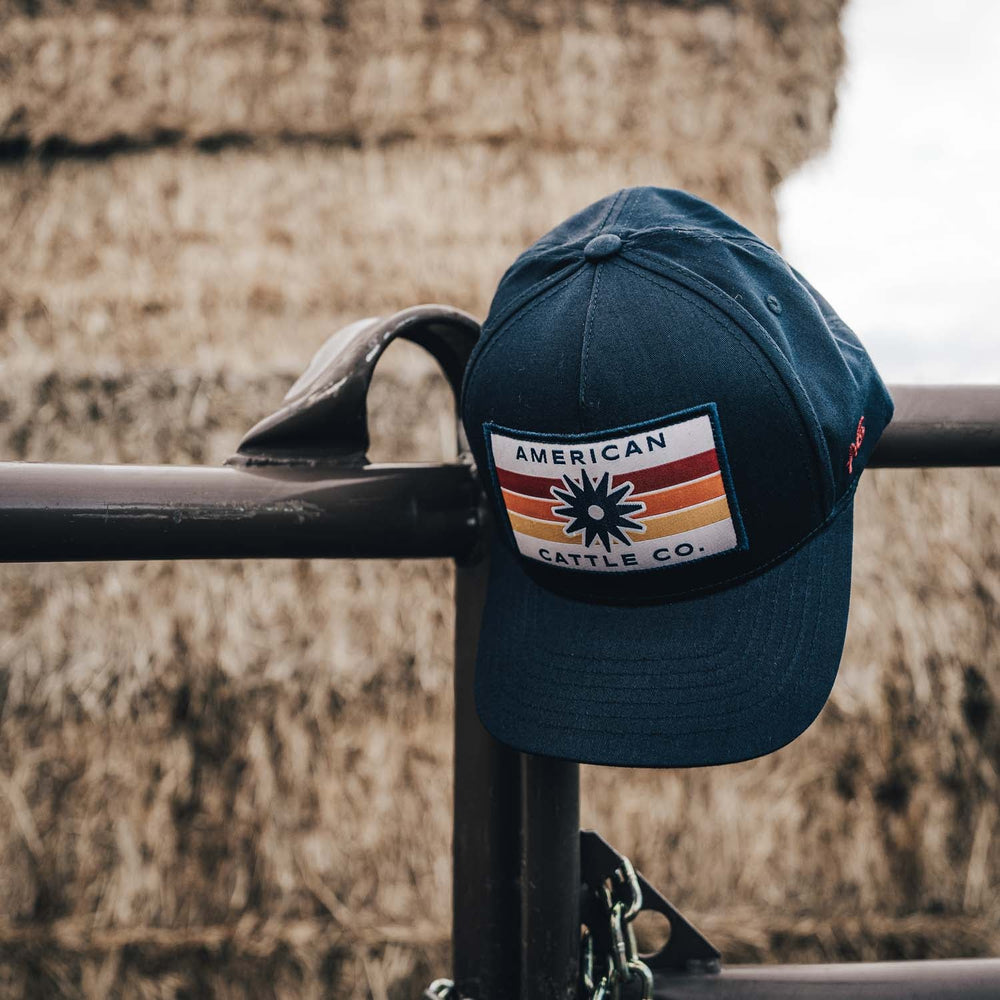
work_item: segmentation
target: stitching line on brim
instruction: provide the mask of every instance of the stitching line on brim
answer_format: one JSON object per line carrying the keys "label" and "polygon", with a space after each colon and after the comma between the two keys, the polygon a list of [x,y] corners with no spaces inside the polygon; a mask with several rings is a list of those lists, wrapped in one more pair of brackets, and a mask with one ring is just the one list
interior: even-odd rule
{"label": "stitching line on brim", "polygon": [[[697,655],[697,658],[716,658],[731,649],[738,642],[739,632],[735,627],[728,631],[725,641]],[[539,626],[539,616],[541,612],[537,601],[529,601],[526,592],[521,600],[523,609],[527,606],[526,619],[530,620],[535,635],[546,634]],[[659,663],[670,662],[672,658],[657,654],[614,657],[610,656],[601,657],[606,662],[652,662]],[[550,646],[538,644],[538,648],[543,651],[564,658],[585,660],[591,658],[585,653],[565,653]],[[742,616],[749,604],[749,595],[745,593],[738,613]],[[754,620],[755,628],[763,612],[764,601],[760,600]],[[691,659],[684,656],[685,660]]]}
{"label": "stitching line on brim", "polygon": [[[652,730],[650,735],[669,736],[672,732],[678,735],[690,736],[749,726],[753,720],[759,717],[766,708],[783,694],[787,686],[796,677],[791,666],[796,660],[806,629],[805,614],[800,619],[793,650],[787,660],[788,665],[783,676],[773,687],[767,689],[765,695],[756,701],[725,711],[714,713],[713,718],[718,719],[735,716],[741,717],[740,722],[726,725],[710,725],[699,728],[678,730],[676,723],[679,719],[692,719],[702,713],[688,712],[669,717],[671,732]],[[575,727],[553,724],[555,728],[578,732],[588,732]],[[642,721],[652,721],[657,717],[662,718],[662,712],[654,717],[637,716]],[[818,627],[818,616],[814,616],[813,638]],[[637,718],[636,712],[630,711],[627,716],[632,720]],[[601,717],[605,729],[609,729],[606,717]],[[621,734],[626,734],[632,730],[615,730]],[[825,583],[820,585],[825,593]]]}
{"label": "stitching line on brim", "polygon": [[[783,693],[795,676],[791,665],[797,661],[803,642],[803,637],[806,630],[805,612],[799,618],[798,632],[792,654],[786,660],[788,665],[783,676],[767,693],[764,697],[756,702],[726,711],[715,713],[715,719],[734,715],[749,716],[738,723],[680,730],[673,724],[676,718],[691,718],[694,712],[670,718],[671,731],[647,730],[644,735],[657,736],[691,736],[746,727]],[[576,734],[589,734],[592,727],[584,728],[558,723],[547,717],[543,719],[529,710],[529,715],[544,728],[554,729]],[[614,724],[619,721],[600,714],[594,717],[603,731],[616,735],[635,735],[634,728],[623,728]],[[818,575],[820,579],[819,607],[826,603],[828,555],[824,552],[821,570]],[[536,702],[526,701],[515,691],[512,700],[530,710],[538,707]],[[813,644],[819,625],[820,615],[813,615],[813,625],[809,644]],[[494,707],[495,714],[507,719],[515,718],[510,712],[501,708],[497,713]],[[634,712],[629,712],[628,719],[633,720],[637,717]]]}
{"label": "stitching line on brim", "polygon": [[[717,664],[714,668],[701,670],[695,669],[685,672],[686,676],[695,675],[704,679],[715,677],[727,671],[729,679],[717,680],[712,682],[681,685],[670,685],[667,690],[683,690],[688,691],[707,688],[731,688],[735,692],[745,689],[749,690],[754,687],[752,672],[744,669],[737,673],[733,672],[731,664]],[[667,672],[650,670],[639,673],[629,673],[626,678],[619,678],[618,682],[613,684],[595,683],[586,683],[579,679],[567,686],[576,689],[585,689],[598,691],[621,690],[622,684],[639,677],[652,677]],[[758,641],[758,645],[768,646],[778,623],[777,616],[772,616],[768,623],[765,635]],[[755,633],[763,616],[765,602],[761,600],[752,627],[743,631],[743,635]],[[540,676],[539,671],[519,670],[515,676],[533,679]],[[705,698],[686,701],[688,705],[701,704],[717,699],[718,694]],[[631,662],[627,658],[616,661],[605,657],[606,662]],[[514,674],[508,671],[504,676],[513,678]],[[731,644],[722,652],[727,652],[735,644]],[[539,694],[538,699],[548,697],[544,694]],[[656,685],[658,693],[664,689]],[[800,570],[796,568],[795,573],[797,578]],[[520,695],[515,695],[515,700],[520,700]],[[792,586],[797,585],[798,581],[794,580]],[[579,678],[580,671],[575,672]],[[565,667],[559,672],[565,672]],[[745,679],[749,683],[742,683]],[[549,672],[548,666],[545,672]]]}
{"label": "stitching line on brim", "polygon": [[[712,717],[718,724],[682,726],[685,720],[704,719],[703,707],[709,700],[684,703],[693,711],[667,714],[661,709],[654,715],[645,716],[630,708],[621,719],[604,714],[584,716],[594,719],[594,725],[583,727],[557,722],[549,715],[542,717],[530,711],[530,716],[540,728],[556,730],[574,734],[588,735],[595,727],[606,733],[619,736],[691,737],[703,734],[750,728],[755,720],[772,704],[783,696],[794,675],[790,665],[784,674],[758,701],[741,704],[728,710],[713,712]],[[670,729],[646,728],[637,735],[635,723],[647,724],[658,720]],[[795,653],[801,648],[805,625],[804,615],[799,624]],[[512,700],[529,709],[537,709],[539,704],[529,702],[515,694]],[[522,721],[508,711],[503,710],[497,714],[509,720]],[[787,660],[791,665],[795,658],[794,654]],[[818,627],[818,620],[814,625],[813,635]]]}

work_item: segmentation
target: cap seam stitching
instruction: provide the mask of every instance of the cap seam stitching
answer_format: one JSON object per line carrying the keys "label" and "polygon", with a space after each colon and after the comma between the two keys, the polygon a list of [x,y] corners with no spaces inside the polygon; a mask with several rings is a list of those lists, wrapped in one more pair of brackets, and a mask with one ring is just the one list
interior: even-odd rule
{"label": "cap seam stitching", "polygon": [[602,268],[600,264],[595,268],[590,299],[581,341],[580,364],[580,372],[577,413],[578,423],[582,430],[584,423],[585,398],[587,377],[586,368],[589,352],[589,340],[592,329],[597,297],[599,291]]}
{"label": "cap seam stitching", "polygon": [[[836,482],[833,476],[832,467],[833,461],[821,426],[801,381],[789,362],[785,359],[791,379],[797,387],[811,416],[814,433],[809,436],[816,439],[808,441],[816,453],[821,474],[830,491],[831,503],[836,504]],[[654,282],[653,275],[662,280],[670,280],[657,269],[657,262],[652,255],[640,247],[629,247],[631,253],[649,260],[649,267],[638,264],[641,270],[635,270],[638,275]],[[684,271],[685,277],[715,293],[727,294],[698,274],[676,264]],[[729,296],[742,313],[769,339],[771,339],[766,330],[747,308],[736,300]],[[772,361],[758,347],[758,351],[766,358],[775,375],[784,383],[785,380]],[[674,279],[672,284],[684,287],[682,283]],[[623,257],[622,264],[626,263],[628,259]],[[825,454],[826,466],[822,463]],[[717,304],[716,308],[725,313]],[[727,317],[734,323],[732,317]],[[780,350],[775,347],[780,355]]]}
{"label": "cap seam stitching", "polygon": [[479,365],[489,354],[499,341],[503,333],[507,333],[521,320],[543,304],[551,296],[557,291],[563,282],[567,282],[582,270],[582,264],[557,278],[546,290],[536,293],[536,299],[528,305],[517,316],[509,315],[494,331],[493,335],[484,343],[481,351],[471,359],[467,367],[462,387],[463,411],[465,397],[469,392],[479,370]]}
{"label": "cap seam stitching", "polygon": [[[547,244],[540,247],[537,253],[534,247],[522,252],[506,271],[499,284],[502,285],[505,278],[522,262],[534,262],[551,256],[556,258],[570,250],[581,250],[592,237],[569,242]],[[546,281],[557,280],[561,277],[558,273],[535,283],[514,299],[491,324],[488,318],[482,325],[482,333],[487,336],[502,325],[527,301],[542,291]],[[598,234],[604,229],[619,202],[630,193],[629,189],[620,189],[613,197],[610,205],[595,229]],[[567,260],[567,266],[582,265],[581,261],[574,258]]]}
{"label": "cap seam stitching", "polygon": [[606,212],[600,221],[597,227],[597,233],[600,234],[608,223],[616,207],[626,194],[628,190],[623,188],[618,191],[613,198]]}
{"label": "cap seam stitching", "polygon": [[632,210],[629,204],[634,194],[642,188],[627,188],[628,194],[621,211],[618,215],[618,222],[623,228],[628,226],[628,220],[632,218]]}
{"label": "cap seam stitching", "polygon": [[495,321],[490,324],[488,316],[483,328],[485,333],[497,330],[508,321],[510,317],[534,297],[544,293],[553,284],[557,283],[582,266],[583,262],[575,258],[566,260],[566,272],[558,271],[536,282],[518,296],[500,313]]}
{"label": "cap seam stitching", "polygon": [[630,233],[631,237],[641,236],[645,234],[668,233],[709,241],[720,242],[733,242],[748,243],[766,250],[773,256],[778,258],[787,267],[787,263],[776,250],[765,241],[755,236],[732,234],[720,235],[709,230],[692,227],[658,226],[648,226]]}
{"label": "cap seam stitching", "polygon": [[[767,381],[782,407],[795,418],[796,425],[801,423],[801,415],[795,412],[785,397],[784,386],[775,382],[773,374],[764,366],[760,357],[754,352],[738,337],[734,336],[725,324],[719,324],[718,318],[710,313],[703,304],[699,302],[689,293],[679,291],[675,288],[669,289],[714,323],[722,326],[733,340],[753,362]],[[623,259],[620,264],[642,279],[658,287],[664,287],[659,281],[642,269]],[[801,426],[796,426],[796,435],[808,446],[809,442]],[[800,459],[797,463],[805,481],[809,481],[808,470]]]}

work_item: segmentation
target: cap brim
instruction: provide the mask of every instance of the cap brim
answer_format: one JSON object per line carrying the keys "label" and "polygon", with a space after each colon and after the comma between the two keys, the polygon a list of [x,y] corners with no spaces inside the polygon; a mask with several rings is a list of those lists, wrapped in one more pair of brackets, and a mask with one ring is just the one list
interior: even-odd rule
{"label": "cap brim", "polygon": [[502,541],[495,541],[477,659],[476,702],[482,722],[495,737],[519,750],[593,764],[663,767],[721,764],[746,760],[777,750],[801,734],[820,712],[833,685],[842,653],[849,608],[854,505],[849,504],[830,524],[795,553],[754,579],[704,597],[654,606],[627,607],[590,604],[564,598],[534,583]]}

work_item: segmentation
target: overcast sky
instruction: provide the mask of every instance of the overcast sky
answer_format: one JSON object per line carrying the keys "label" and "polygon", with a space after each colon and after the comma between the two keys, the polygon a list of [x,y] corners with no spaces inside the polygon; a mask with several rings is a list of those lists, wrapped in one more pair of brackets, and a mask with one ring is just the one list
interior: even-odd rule
{"label": "overcast sky", "polygon": [[863,340],[887,382],[1000,382],[1000,112],[1000,0],[850,0],[845,21],[848,61],[839,92],[839,108],[830,151],[792,177],[779,192],[783,253],[823,293]]}

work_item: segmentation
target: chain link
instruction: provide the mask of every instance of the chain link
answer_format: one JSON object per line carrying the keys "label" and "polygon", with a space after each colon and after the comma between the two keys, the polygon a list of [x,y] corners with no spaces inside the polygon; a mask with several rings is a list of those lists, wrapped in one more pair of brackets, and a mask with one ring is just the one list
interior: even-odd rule
{"label": "chain link", "polygon": [[423,993],[423,1000],[460,1000],[454,982],[448,979],[442,978],[434,981],[429,985]]}
{"label": "chain link", "polygon": [[[581,938],[579,994],[582,1000],[621,1000],[623,986],[641,980],[642,1000],[653,1000],[653,972],[640,958],[632,923],[642,908],[642,893],[638,878],[630,861],[624,857],[620,865],[596,891],[605,913],[611,946],[609,954],[601,956],[596,955],[592,928],[584,927]],[[437,979],[423,992],[423,1000],[462,1000],[453,982],[447,979]]]}
{"label": "chain link", "polygon": [[597,965],[591,929],[587,928],[582,939],[580,992],[584,1000],[620,1000],[622,986],[634,982],[638,976],[642,986],[642,1000],[653,1000],[653,977],[650,969],[639,956],[632,922],[642,909],[642,893],[633,865],[624,857],[621,864],[597,891],[608,922],[610,952],[601,959],[602,975],[597,979],[595,969]]}
{"label": "chain link", "polygon": [[585,930],[581,938],[581,953],[580,978],[583,989],[588,995],[593,994],[595,989],[594,976],[594,964],[595,960],[593,939],[589,930]]}

